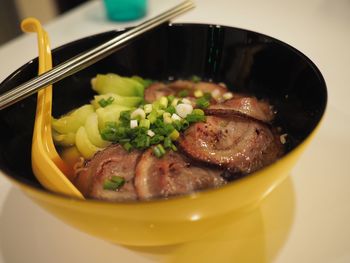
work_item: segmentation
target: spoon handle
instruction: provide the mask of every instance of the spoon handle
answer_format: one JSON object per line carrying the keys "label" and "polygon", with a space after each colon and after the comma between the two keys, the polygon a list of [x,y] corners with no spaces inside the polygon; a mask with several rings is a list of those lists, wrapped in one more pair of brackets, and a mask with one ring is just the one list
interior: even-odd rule
{"label": "spoon handle", "polygon": [[114,38],[92,49],[78,55],[62,63],[48,71],[24,83],[1,95],[0,96],[0,110],[5,108],[33,94],[46,86],[57,82],[93,64],[111,54],[122,47],[131,40],[152,29],[189,10],[195,7],[194,2],[190,0],[186,0],[180,4],[159,15],[144,22],[137,26]]}

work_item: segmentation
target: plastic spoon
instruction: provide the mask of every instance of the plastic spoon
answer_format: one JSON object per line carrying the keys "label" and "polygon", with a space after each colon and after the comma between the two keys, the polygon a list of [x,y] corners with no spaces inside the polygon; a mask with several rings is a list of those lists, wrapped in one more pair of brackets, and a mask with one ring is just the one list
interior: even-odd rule
{"label": "plastic spoon", "polygon": [[[63,161],[58,154],[53,143],[51,128],[52,96],[52,86],[50,85],[38,92],[36,116],[33,135],[32,150],[32,168],[35,175],[39,182],[48,190],[83,199],[84,197],[80,192],[71,182],[73,175],[73,169]],[[52,60],[49,39],[47,34],[37,19],[33,18],[27,18],[21,23],[21,27],[24,32],[36,32],[37,36],[39,52],[39,75],[51,69],[52,67]]]}

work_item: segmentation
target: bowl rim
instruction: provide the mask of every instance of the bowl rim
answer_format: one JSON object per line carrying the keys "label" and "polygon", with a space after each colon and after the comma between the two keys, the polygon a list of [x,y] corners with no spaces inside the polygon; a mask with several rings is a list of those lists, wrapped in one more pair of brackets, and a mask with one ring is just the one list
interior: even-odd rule
{"label": "bowl rim", "polygon": [[[208,24],[204,23],[173,23],[169,22],[161,26],[174,27],[214,27],[240,31],[255,34],[270,39],[294,52],[299,56],[303,58],[318,77],[324,93],[324,104],[322,104],[322,112],[320,112],[318,120],[312,130],[310,130],[307,136],[301,140],[298,144],[276,161],[254,172],[218,188],[212,188],[183,195],[166,198],[161,198],[149,200],[143,200],[116,202],[94,199],[80,199],[76,197],[68,196],[62,193],[53,192],[43,188],[39,188],[31,181],[23,178],[19,179],[18,176],[10,175],[6,168],[0,166],[0,174],[4,176],[14,183],[24,188],[35,192],[40,195],[45,195],[51,198],[66,201],[73,201],[100,205],[125,206],[135,206],[168,203],[174,201],[189,199],[196,199],[208,194],[229,188],[229,187],[237,184],[237,182],[242,182],[253,179],[253,178],[266,170],[287,159],[305,145],[308,140],[312,137],[319,128],[325,116],[328,105],[328,91],[326,82],[320,70],[312,60],[302,52],[289,44],[274,37],[253,30],[220,24],[216,24],[212,23]],[[53,54],[69,46],[91,39],[105,35],[114,34],[120,34],[134,27],[125,27],[125,28],[101,32],[76,39],[65,43],[53,49],[51,54]],[[20,72],[38,59],[38,57],[33,58],[18,68],[3,80],[0,85],[9,81],[13,78]]]}

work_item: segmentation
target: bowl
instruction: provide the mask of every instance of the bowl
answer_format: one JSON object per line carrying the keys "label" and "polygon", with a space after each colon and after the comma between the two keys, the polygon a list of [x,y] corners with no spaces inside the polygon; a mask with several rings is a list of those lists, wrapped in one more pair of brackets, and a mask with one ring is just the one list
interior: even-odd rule
{"label": "bowl", "polygon": [[[47,191],[42,188],[31,171],[31,143],[36,105],[36,95],[31,96],[14,105],[0,111],[0,124],[2,131],[0,138],[0,168],[3,174],[10,179],[38,204],[65,222],[83,231],[106,240],[124,245],[147,246],[174,244],[198,238],[209,229],[224,225],[237,219],[258,205],[260,201],[286,178],[297,160],[315,134],[325,112],[327,97],[326,84],[319,70],[308,58],[296,49],[276,39],[256,32],[225,26],[201,24],[169,24],[160,27],[144,35],[103,60],[59,82],[54,85],[53,115],[58,116],[89,101],[93,95],[89,81],[98,73],[112,72],[127,76],[134,75],[160,80],[187,78],[195,75],[207,80],[226,83],[230,89],[269,99],[277,111],[276,125],[281,126],[288,133],[287,152],[283,157],[274,163],[256,172],[217,189],[213,189],[173,198],[149,201],[120,203],[92,200],[80,200]],[[74,41],[53,50],[53,64],[56,65],[81,52],[119,35],[123,31],[110,31]],[[7,91],[37,75],[38,59],[33,59],[17,70],[0,84],[0,93]]]}

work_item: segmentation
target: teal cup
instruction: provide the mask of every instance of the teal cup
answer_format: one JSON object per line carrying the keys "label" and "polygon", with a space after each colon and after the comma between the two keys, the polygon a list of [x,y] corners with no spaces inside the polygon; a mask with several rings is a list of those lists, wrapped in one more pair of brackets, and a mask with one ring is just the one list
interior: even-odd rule
{"label": "teal cup", "polygon": [[147,7],[147,0],[104,0],[104,4],[106,9],[106,13],[109,20],[116,21],[128,21],[135,20],[141,18],[146,15]]}

